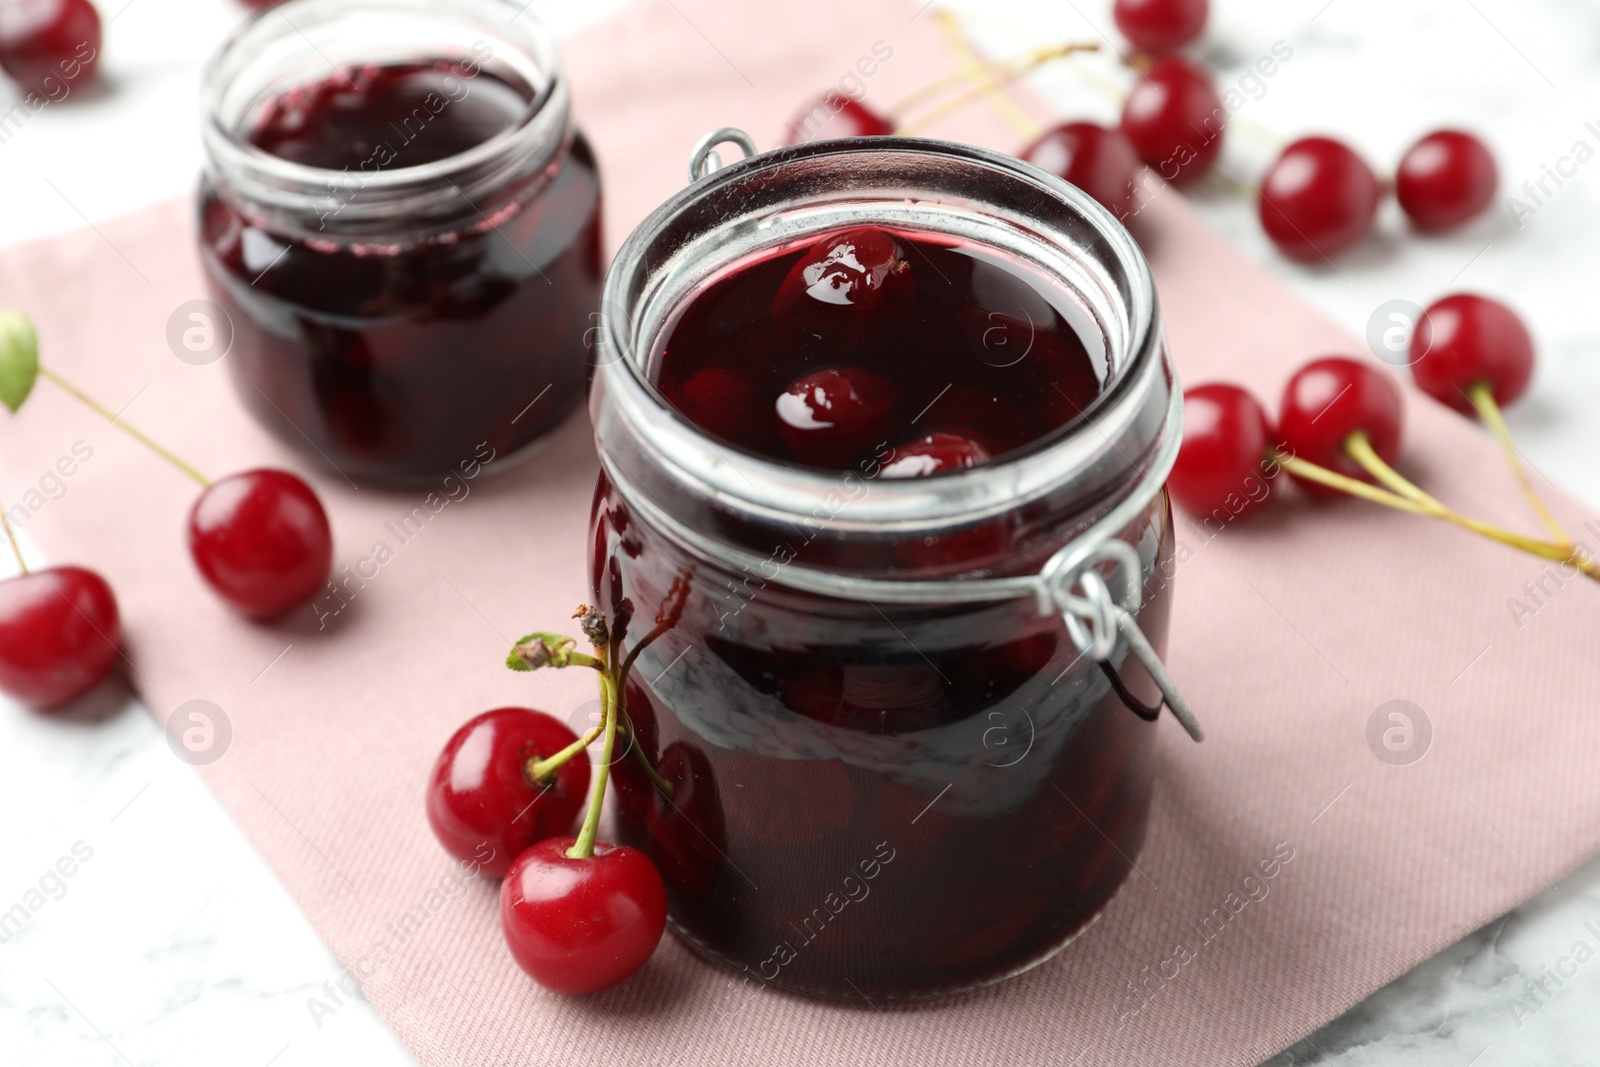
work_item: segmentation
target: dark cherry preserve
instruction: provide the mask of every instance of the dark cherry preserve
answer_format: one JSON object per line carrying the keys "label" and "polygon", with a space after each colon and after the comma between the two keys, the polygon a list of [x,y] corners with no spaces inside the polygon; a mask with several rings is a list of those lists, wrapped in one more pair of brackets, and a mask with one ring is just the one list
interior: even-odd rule
{"label": "dark cherry preserve", "polygon": [[[463,192],[453,217],[420,223],[399,212],[390,233],[345,228],[339,197],[355,203],[371,193],[342,191],[293,227],[281,226],[209,178],[202,188],[202,247],[217,298],[232,318],[236,336],[229,357],[246,406],[288,443],[324,457],[349,476],[382,482],[416,482],[447,473],[464,462],[508,458],[554,427],[581,400],[587,371],[586,339],[601,284],[600,191],[594,156],[583,136],[574,132],[543,169],[469,200]],[[441,60],[350,67],[266,101],[239,134],[248,144],[282,160],[338,175],[396,172],[452,159],[521,124],[538,97],[531,86],[471,64]]]}
{"label": "dark cherry preserve", "polygon": [[[1095,665],[1075,649],[1057,616],[1042,616],[1030,599],[974,604],[877,604],[785,587],[784,566],[817,564],[816,546],[802,530],[755,569],[709,567],[636,513],[603,476],[594,501],[591,582],[629,648],[662,617],[671,625],[642,655],[625,691],[633,741],[674,791],[663,799],[631,752],[615,765],[621,840],[651,854],[669,886],[672,927],[700,952],[739,968],[748,981],[841,1000],[916,1000],[967,990],[1023,970],[1061,947],[1097,915],[1126,877],[1146,833],[1154,728],[1125,709]],[[935,476],[988,464],[1057,432],[1087,409],[1102,389],[1104,349],[1088,318],[1057,292],[992,251],[940,235],[870,230],[843,233],[736,265],[695,294],[671,326],[653,367],[662,394],[707,433],[745,452],[866,479]],[[830,569],[936,571],[1007,553],[1015,527],[1001,521],[967,535],[903,542],[853,558],[827,557]],[[1160,558],[1172,551],[1169,515],[1160,497],[1128,536],[1151,532]],[[1140,622],[1158,648],[1164,646],[1166,592],[1150,588]],[[689,590],[677,617],[671,583],[682,580]]]}
{"label": "dark cherry preserve", "polygon": [[812,244],[740,265],[698,294],[671,329],[659,361],[658,384],[670,402],[708,433],[750,452],[811,467],[872,471],[900,477],[971,467],[1049,435],[1077,417],[1100,392],[1105,359],[1092,357],[1078,309],[988,251],[938,236],[862,228],[830,235]]}

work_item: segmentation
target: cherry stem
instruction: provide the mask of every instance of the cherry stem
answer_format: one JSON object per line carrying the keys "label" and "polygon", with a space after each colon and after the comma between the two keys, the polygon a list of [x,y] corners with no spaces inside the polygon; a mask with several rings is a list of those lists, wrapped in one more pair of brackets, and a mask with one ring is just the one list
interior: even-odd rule
{"label": "cherry stem", "polygon": [[556,771],[589,746],[600,736],[604,724],[597,724],[581,737],[565,748],[550,757],[542,759],[529,759],[524,766],[524,774],[536,784],[541,784]]}
{"label": "cherry stem", "polygon": [[[1540,540],[1460,515],[1405,480],[1374,454],[1370,457],[1399,482],[1403,482],[1424,500],[1411,495],[1400,495],[1298,458],[1274,453],[1270,457],[1285,470],[1302,478],[1399,511],[1449,521],[1490,539],[1538,557],[1573,566],[1592,579],[1600,580],[1600,561],[1585,556],[1571,543],[1554,543]],[[1370,442],[1360,433],[1361,440],[1370,452]],[[1346,441],[1346,452],[1351,451],[1351,441]],[[1380,477],[1375,469],[1372,476]]]}
{"label": "cherry stem", "polygon": [[603,737],[600,759],[594,777],[585,818],[576,841],[566,854],[570,859],[592,859],[616,739],[618,715],[616,686],[610,671],[600,672]]}
{"label": "cherry stem", "polygon": [[1467,396],[1482,420],[1498,438],[1508,462],[1533,510],[1555,538],[1564,543],[1571,544],[1573,540],[1541,500],[1533,484],[1496,400],[1489,381],[1478,381],[1467,392]]}
{"label": "cherry stem", "polygon": [[958,74],[942,79],[937,85],[981,78],[973,88],[896,130],[897,135],[907,135],[934,123],[985,96],[992,96],[1000,115],[1027,137],[1037,136],[1040,126],[1001,92],[1001,88],[1018,80],[1047,61],[1080,52],[1099,51],[1098,43],[1068,43],[1039,50],[1023,57],[1023,62],[1013,65],[1010,60],[986,61],[979,58],[961,33],[958,20],[947,12],[940,19],[941,27],[951,47],[961,61],[962,69]]}
{"label": "cherry stem", "polygon": [[[1040,48],[1000,59],[975,61],[960,72],[945,76],[924,86],[898,101],[888,109],[887,116],[897,122],[922,102],[968,82],[974,73],[987,73],[991,79],[976,90],[970,90],[961,97],[957,106],[962,106],[977,96],[1014,81],[1052,60],[1083,51],[1098,51],[1098,43],[1069,43]],[[925,116],[915,124],[922,127],[936,119]],[[947,104],[946,109],[929,114],[942,118],[952,106]]]}
{"label": "cherry stem", "polygon": [[1295,457],[1274,453],[1271,458],[1286,471],[1303,478],[1369,501],[1409,513],[1428,516],[1433,513],[1413,501],[1367,483]]}
{"label": "cherry stem", "polygon": [[40,366],[38,373],[89,407],[193,479],[203,487],[210,488],[211,482],[205,475],[133,426],[120,420],[120,416],[92,398],[82,390],[48,368]]}
{"label": "cherry stem", "polygon": [[3,529],[22,574],[26,575],[30,572],[5,509],[4,501],[0,499],[0,525]]}

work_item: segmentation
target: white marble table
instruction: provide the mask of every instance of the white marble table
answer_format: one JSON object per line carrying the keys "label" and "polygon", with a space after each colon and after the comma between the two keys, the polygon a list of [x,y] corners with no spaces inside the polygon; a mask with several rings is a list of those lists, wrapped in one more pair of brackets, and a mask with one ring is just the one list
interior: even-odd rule
{"label": "white marble table", "polygon": [[[0,927],[0,1061],[10,1065],[401,1065],[413,1062],[379,1018],[360,1001],[314,1020],[306,1005],[340,970],[292,901],[187,765],[174,759],[148,712],[108,691],[97,724],[46,719],[0,701],[0,810],[8,816],[0,860],[0,913],[39,888],[45,901],[20,932]],[[1409,138],[1439,124],[1460,123],[1488,134],[1501,160],[1506,196],[1584,141],[1600,149],[1600,7],[1574,0],[1217,0],[1205,55],[1229,81],[1278,39],[1295,52],[1236,122],[1225,167],[1252,180],[1271,155],[1276,135],[1333,131],[1389,167]],[[1528,313],[1541,343],[1541,374],[1511,419],[1534,464],[1600,511],[1600,419],[1600,328],[1591,314],[1600,236],[1600,161],[1581,168],[1519,228],[1503,206],[1461,234],[1428,240],[1411,237],[1393,210],[1382,218],[1381,235],[1329,269],[1307,270],[1282,261],[1260,235],[1251,204],[1214,191],[1193,198],[1221,232],[1360,337],[1377,306],[1396,297],[1423,303],[1453,288],[1470,287],[1507,297]],[[1308,1064],[1473,1065],[1589,1063],[1600,1036],[1600,963],[1572,964],[1574,941],[1599,947],[1600,860],[1483,931],[1468,937],[1273,1061],[1273,1067]],[[189,188],[199,167],[195,101],[201,63],[243,11],[228,0],[100,0],[108,20],[107,89],[41,113],[0,139],[0,244],[72,229]],[[1092,39],[1109,25],[1109,0],[960,0],[978,39],[999,53],[1060,39]],[[1114,100],[1081,75],[1062,69],[1036,79],[1065,117],[1113,118]],[[566,30],[629,3],[534,0],[533,9]],[[1549,995],[1530,999],[1528,983],[1565,968],[1575,972]],[[45,873],[75,849],[92,854],[59,881]]]}

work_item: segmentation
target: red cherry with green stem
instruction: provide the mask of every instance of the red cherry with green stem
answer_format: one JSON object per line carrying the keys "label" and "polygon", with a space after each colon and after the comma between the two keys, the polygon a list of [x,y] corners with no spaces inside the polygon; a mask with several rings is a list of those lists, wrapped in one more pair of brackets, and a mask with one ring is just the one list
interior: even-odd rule
{"label": "red cherry with green stem", "polygon": [[1413,375],[1419,387],[1430,396],[1453,409],[1469,414],[1474,413],[1474,388],[1486,385],[1491,400],[1501,408],[1515,402],[1531,381],[1535,357],[1533,340],[1519,316],[1507,305],[1483,296],[1465,293],[1448,296],[1429,306],[1419,322],[1410,347]]}
{"label": "red cherry with green stem", "polygon": [[1178,505],[1191,514],[1227,522],[1254,512],[1270,498],[1265,476],[1266,458],[1273,445],[1271,424],[1261,405],[1244,388],[1224,383],[1211,383],[1185,390],[1183,438],[1179,455],[1167,485]]}
{"label": "red cherry with green stem", "polygon": [[1139,50],[1149,53],[1161,53],[1182,47],[1198,37],[1205,27],[1208,15],[1208,0],[1116,0],[1112,15],[1120,31]]}
{"label": "red cherry with green stem", "polygon": [[500,913],[503,935],[515,961],[544,988],[571,996],[593,993],[612,987],[640,969],[654,952],[664,932],[667,894],[660,875],[643,854],[629,847],[597,842],[586,859],[569,856],[578,838],[563,836],[543,839],[517,856],[500,887]]}
{"label": "red cherry with green stem", "polygon": [[69,90],[94,80],[102,42],[101,18],[90,0],[5,0],[0,3],[0,68],[29,92],[36,93],[50,101],[60,101]]}
{"label": "red cherry with green stem", "polygon": [[790,384],[775,402],[780,434],[796,461],[814,466],[845,468],[872,454],[874,444],[882,440],[901,396],[892,384],[881,376],[857,367],[824,369],[805,375]]}
{"label": "red cherry with green stem", "polygon": [[203,578],[223,600],[240,613],[254,617],[271,618],[310,600],[325,584],[332,558],[332,537],[327,517],[314,491],[297,476],[281,470],[259,469],[228,476],[209,485],[194,504],[189,517],[189,547]]}
{"label": "red cherry with green stem", "polygon": [[1165,180],[1182,186],[1201,177],[1213,166],[1221,152],[1227,113],[1206,69],[1179,56],[1167,56],[1157,60],[1129,93],[1121,118],[1121,128],[1142,160]]}
{"label": "red cherry with green stem", "polygon": [[1051,129],[1023,151],[1021,158],[1077,186],[1120,219],[1125,219],[1134,208],[1135,178],[1140,160],[1132,144],[1121,131],[1086,122],[1070,122]]}
{"label": "red cherry with green stem", "polygon": [[1262,182],[1259,215],[1263,229],[1284,255],[1296,261],[1311,262],[1333,257],[1361,240],[1370,230],[1380,199],[1379,183],[1369,167],[1353,150],[1333,139],[1312,136],[1290,144],[1272,165]]}
{"label": "red cherry with green stem", "polygon": [[1446,230],[1464,223],[1482,212],[1492,201],[1498,182],[1498,170],[1492,154],[1480,139],[1463,131],[1446,129],[1430,133],[1411,146],[1403,156],[1396,175],[1395,190],[1400,205],[1418,229],[1426,231]]}
{"label": "red cherry with green stem", "polygon": [[981,444],[965,436],[943,432],[933,433],[896,447],[883,463],[879,475],[884,478],[913,478],[953,471],[965,470],[988,461],[992,456]]}
{"label": "red cherry with green stem", "polygon": [[[1392,465],[1401,447],[1402,403],[1398,388],[1389,375],[1365,363],[1345,357],[1327,357],[1307,363],[1287,383],[1280,408],[1278,432],[1282,450],[1293,457],[1363,481],[1373,481],[1366,468],[1352,457],[1347,445],[1353,435],[1363,432],[1377,456],[1386,464]],[[1299,483],[1314,496],[1339,496],[1341,491],[1294,475]]]}
{"label": "red cherry with green stem", "polygon": [[579,752],[555,769],[539,775],[534,765],[565,751],[579,740],[566,725],[545,713],[521,707],[504,707],[480,714],[461,726],[446,744],[435,762],[427,788],[426,809],[431,828],[446,851],[463,862],[476,863],[480,872],[491,877],[502,877],[519,855],[536,842],[570,831],[590,785],[590,764],[586,753]]}
{"label": "red cherry with green stem", "polygon": [[107,582],[93,571],[72,565],[24,573],[0,582],[0,689],[26,705],[43,710],[60,707],[91,690],[109,673],[119,655],[122,634],[118,604]]}
{"label": "red cherry with green stem", "polygon": [[814,102],[791,121],[786,134],[786,144],[795,145],[818,140],[843,138],[893,135],[895,125],[861,103],[838,92],[829,92]]}

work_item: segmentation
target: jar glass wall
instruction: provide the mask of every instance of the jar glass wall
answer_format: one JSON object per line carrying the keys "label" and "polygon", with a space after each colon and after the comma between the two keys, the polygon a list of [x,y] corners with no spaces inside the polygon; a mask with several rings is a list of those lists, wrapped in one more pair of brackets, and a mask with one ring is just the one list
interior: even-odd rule
{"label": "jar glass wall", "polygon": [[[1021,972],[1061,948],[1097,915],[1124,880],[1143,840],[1152,786],[1153,726],[1128,708],[1160,701],[1125,644],[1101,663],[1082,652],[1058,614],[1043,611],[1028,582],[1092,534],[1130,545],[1142,592],[1136,620],[1158,651],[1164,646],[1173,531],[1161,482],[1174,440],[1175,384],[1163,350],[1150,276],[1126,231],[1082,194],[1017,160],[965,146],[898,139],[817,143],[748,159],[689,187],[637,230],[608,275],[601,360],[590,402],[604,471],[595,498],[591,555],[593,591],[637,656],[624,697],[634,736],[615,766],[621,839],[650,853],[669,885],[671,926],[692,946],[760,983],[836,999],[921,999],[959,992]],[[1104,389],[1080,416],[1046,438],[971,470],[903,481],[866,466],[830,474],[740,452],[712,439],[676,411],[656,384],[665,334],[697,295],[753,257],[862,224],[963,242],[1052,285],[1094,325],[1107,363]]]}
{"label": "jar glass wall", "polygon": [[581,400],[588,371],[587,344],[601,283],[600,187],[593,152],[569,119],[569,92],[549,32],[511,2],[475,0],[443,5],[421,0],[294,0],[248,20],[212,62],[204,90],[206,166],[200,194],[200,247],[213,297],[231,317],[235,338],[227,359],[245,407],[284,442],[363,482],[419,483],[471,463],[505,464],[555,427]]}

